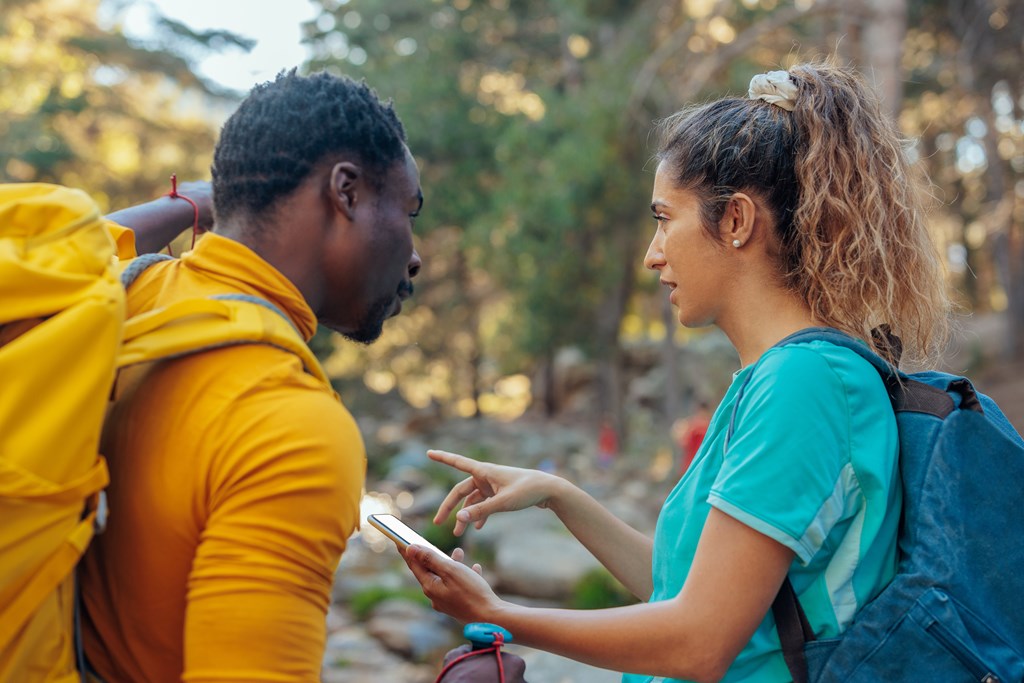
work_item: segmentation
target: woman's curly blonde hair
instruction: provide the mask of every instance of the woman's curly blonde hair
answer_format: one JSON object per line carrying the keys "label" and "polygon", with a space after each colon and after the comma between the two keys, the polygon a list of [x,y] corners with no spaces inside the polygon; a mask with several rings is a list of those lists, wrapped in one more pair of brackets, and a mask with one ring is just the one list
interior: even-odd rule
{"label": "woman's curly blonde hair", "polygon": [[889,338],[872,332],[885,326],[902,341],[905,357],[917,362],[933,359],[946,341],[950,307],[942,264],[925,224],[922,197],[925,178],[909,165],[895,123],[883,112],[876,96],[853,70],[826,63],[793,66],[788,73],[798,89],[793,112],[760,99],[728,98],[682,110],[661,123],[662,141],[657,157],[673,169],[677,186],[696,191],[701,197],[704,229],[720,242],[717,227],[729,198],[739,190],[760,197],[768,206],[776,223],[774,245],[783,281],[805,300],[817,320],[859,337],[884,356],[898,355]]}

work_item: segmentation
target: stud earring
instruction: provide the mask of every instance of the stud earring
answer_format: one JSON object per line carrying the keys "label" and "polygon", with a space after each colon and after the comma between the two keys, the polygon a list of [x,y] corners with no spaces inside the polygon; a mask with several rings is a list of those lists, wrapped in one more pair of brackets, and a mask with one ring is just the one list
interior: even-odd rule
{"label": "stud earring", "polygon": [[734,239],[731,244],[736,248],[738,248],[742,246],[742,242],[738,239]]}

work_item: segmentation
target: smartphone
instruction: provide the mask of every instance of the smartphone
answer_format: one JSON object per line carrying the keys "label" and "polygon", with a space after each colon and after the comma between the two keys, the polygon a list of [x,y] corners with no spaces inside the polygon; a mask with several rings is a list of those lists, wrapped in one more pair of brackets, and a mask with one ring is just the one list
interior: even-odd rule
{"label": "smartphone", "polygon": [[423,546],[448,559],[448,556],[395,516],[390,514],[371,514],[366,518],[369,523],[398,545],[403,550],[410,545],[416,545]]}

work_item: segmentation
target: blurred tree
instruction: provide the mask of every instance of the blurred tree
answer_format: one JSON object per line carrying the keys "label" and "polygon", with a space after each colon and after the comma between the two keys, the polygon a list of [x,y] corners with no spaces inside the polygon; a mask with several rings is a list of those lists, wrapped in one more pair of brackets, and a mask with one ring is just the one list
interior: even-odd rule
{"label": "blurred tree", "polygon": [[425,195],[424,216],[417,227],[419,250],[428,264],[416,282],[417,293],[410,311],[388,324],[383,340],[369,348],[340,347],[334,368],[355,378],[366,374],[369,388],[384,392],[397,388],[406,400],[421,409],[439,403],[465,415],[479,414],[484,374],[482,346],[487,321],[480,320],[483,300],[495,305],[503,298],[485,269],[480,267],[476,256],[486,241],[486,227],[481,227],[479,236],[467,228],[482,219],[498,181],[490,140],[505,122],[503,115],[480,108],[467,82],[480,77],[473,67],[481,49],[458,25],[458,11],[412,0],[397,2],[369,0],[341,4],[326,0],[320,16],[305,27],[314,56],[308,67],[367,77],[381,96],[391,98],[406,126],[410,145],[419,162]]}
{"label": "blurred tree", "polygon": [[[959,285],[967,290],[969,305],[1006,307],[1016,311],[1018,341],[1024,303],[1021,249],[1022,171],[1020,41],[1022,8],[1009,0],[648,0],[644,2],[563,0],[321,0],[322,15],[306,27],[315,56],[309,66],[364,76],[384,95],[393,97],[409,131],[410,145],[421,163],[427,203],[419,246],[427,264],[413,313],[389,324],[395,338],[358,354],[345,349],[353,374],[368,368],[379,391],[397,387],[417,405],[452,405],[463,415],[481,411],[502,374],[526,369],[535,379],[534,396],[550,415],[560,407],[554,389],[556,351],[570,344],[582,348],[600,371],[594,417],[611,413],[622,427],[623,380],[621,330],[631,306],[644,313],[648,331],[665,330],[665,359],[675,357],[674,313],[642,302],[663,294],[638,265],[651,228],[643,220],[653,171],[649,164],[651,122],[687,103],[729,93],[743,94],[752,73],[835,52],[873,78],[931,173],[942,204],[934,215],[944,251],[967,254]],[[667,373],[665,419],[677,413],[675,372]]]}
{"label": "blurred tree", "polygon": [[[393,96],[409,132],[410,146],[420,160],[428,200],[422,249],[427,262],[419,302],[432,310],[414,336],[426,357],[447,358],[454,363],[439,374],[457,382],[454,401],[478,412],[482,385],[515,368],[528,367],[550,380],[555,350],[567,344],[581,344],[601,358],[616,352],[619,322],[634,279],[635,236],[632,229],[644,206],[633,202],[640,163],[630,164],[625,175],[608,171],[620,167],[616,86],[626,74],[617,68],[612,83],[588,79],[586,61],[601,49],[595,34],[612,31],[628,4],[603,2],[607,15],[596,20],[582,2],[438,2],[358,0],[340,5],[325,1],[323,15],[307,28],[316,57],[309,65],[365,75],[382,94]],[[541,383],[549,414],[554,411],[550,381]],[[444,391],[434,383],[435,399]]]}
{"label": "blurred tree", "polygon": [[167,177],[175,172],[183,179],[207,177],[218,115],[237,100],[237,94],[225,92],[198,78],[183,49],[213,50],[231,44],[248,50],[252,43],[224,31],[197,33],[178,23],[162,20],[161,41],[153,45],[139,45],[128,39],[115,23],[117,4],[105,6],[113,12],[108,23],[100,22],[101,0],[4,0],[0,23],[0,108],[5,114],[0,123],[0,179],[7,181],[36,181],[61,183],[84,188],[110,209],[126,205],[168,190]]}
{"label": "blurred tree", "polygon": [[1006,357],[1024,359],[1024,111],[1024,73],[1020,68],[1024,30],[1024,4],[1007,0],[916,0],[911,3],[911,28],[904,45],[903,67],[909,91],[900,120],[903,129],[916,140],[916,152],[929,172],[939,204],[934,223],[947,254],[954,280],[968,310],[1007,312],[1009,335],[1004,346]]}

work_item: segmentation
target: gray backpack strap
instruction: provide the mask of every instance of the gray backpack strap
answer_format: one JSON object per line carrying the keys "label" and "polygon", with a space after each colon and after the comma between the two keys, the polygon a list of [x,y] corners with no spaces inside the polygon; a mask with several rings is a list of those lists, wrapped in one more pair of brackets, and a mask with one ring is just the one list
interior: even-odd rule
{"label": "gray backpack strap", "polygon": [[132,260],[126,268],[122,271],[121,278],[122,286],[127,290],[141,274],[152,265],[156,263],[169,260],[174,260],[172,256],[160,253],[143,254]]}
{"label": "gray backpack strap", "polygon": [[244,294],[221,294],[208,297],[219,300],[229,300],[242,301],[259,305],[277,314],[282,318],[301,336],[301,334],[290,317],[286,315],[283,311],[271,302],[256,296]]}

